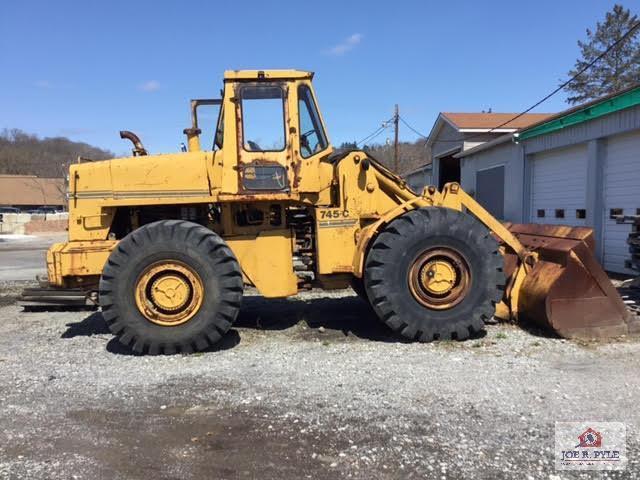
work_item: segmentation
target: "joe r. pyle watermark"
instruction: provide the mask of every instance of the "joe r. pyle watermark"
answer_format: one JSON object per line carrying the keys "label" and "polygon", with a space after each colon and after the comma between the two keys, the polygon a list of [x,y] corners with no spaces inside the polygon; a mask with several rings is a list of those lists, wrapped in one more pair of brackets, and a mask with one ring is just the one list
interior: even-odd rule
{"label": "joe r. pyle watermark", "polygon": [[559,470],[625,470],[627,465],[626,442],[626,427],[624,423],[616,422],[582,421],[584,422],[555,422],[555,467]]}

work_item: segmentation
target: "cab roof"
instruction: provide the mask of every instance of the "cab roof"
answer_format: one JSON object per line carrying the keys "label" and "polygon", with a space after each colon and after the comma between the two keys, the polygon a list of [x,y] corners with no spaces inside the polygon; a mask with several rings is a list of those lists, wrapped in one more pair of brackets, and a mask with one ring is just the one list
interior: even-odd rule
{"label": "cab roof", "polygon": [[224,74],[224,81],[232,80],[239,81],[243,80],[288,79],[312,79],[314,74],[313,72],[297,70],[227,70]]}

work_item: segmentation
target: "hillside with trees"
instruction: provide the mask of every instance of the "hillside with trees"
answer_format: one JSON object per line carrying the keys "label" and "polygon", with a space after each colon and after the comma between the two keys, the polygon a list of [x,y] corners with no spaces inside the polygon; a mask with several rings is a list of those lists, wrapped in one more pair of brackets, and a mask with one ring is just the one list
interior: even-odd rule
{"label": "hillside with trees", "polygon": [[72,141],[64,137],[41,138],[17,129],[5,129],[0,134],[0,174],[25,175],[35,175],[40,177],[57,178],[63,178],[67,175],[69,164],[75,162],[79,156],[96,160],[114,158],[114,153],[84,143]]}
{"label": "hillside with trees", "polygon": [[[63,178],[67,175],[69,164],[75,162],[79,156],[96,160],[115,158],[114,153],[85,143],[72,141],[64,137],[54,137],[42,138],[17,129],[5,129],[0,132],[0,174],[21,175],[32,175],[49,178]],[[404,174],[424,164],[429,160],[424,138],[413,142],[399,142],[399,173]],[[394,171],[393,146],[385,144],[370,144],[359,148],[368,151],[390,169]],[[355,143],[345,142],[338,149],[357,149]]]}
{"label": "hillside with trees", "polygon": [[[429,162],[428,151],[426,147],[426,139],[422,138],[414,142],[399,142],[398,154],[399,160],[399,174],[405,174]],[[395,170],[394,163],[394,151],[393,144],[374,144],[357,147],[355,142],[346,142],[338,146],[340,150],[360,149],[371,152],[371,155],[377,159],[391,170]]]}

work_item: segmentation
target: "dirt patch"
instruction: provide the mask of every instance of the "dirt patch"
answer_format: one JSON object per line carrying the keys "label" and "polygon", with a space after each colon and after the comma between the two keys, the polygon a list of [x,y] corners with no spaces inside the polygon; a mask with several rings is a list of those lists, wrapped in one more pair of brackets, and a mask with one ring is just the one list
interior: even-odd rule
{"label": "dirt patch", "polygon": [[[378,416],[367,420],[344,420],[339,417],[324,418],[324,405],[318,405],[319,416],[312,423],[291,412],[283,413],[260,407],[221,408],[215,403],[210,405],[174,406],[157,405],[152,408],[133,410],[90,408],[70,411],[59,420],[72,435],[58,435],[58,429],[42,430],[37,437],[25,436],[5,449],[4,455],[14,461],[11,473],[17,478],[27,478],[30,471],[37,470],[43,465],[53,465],[54,478],[85,478],[84,472],[89,471],[100,478],[157,479],[211,478],[220,479],[334,479],[338,478],[383,479],[430,478],[435,472],[449,479],[469,478],[463,465],[455,466],[460,444],[435,441],[450,429],[427,414],[398,419],[396,414]],[[508,470],[501,471],[499,458],[485,473],[473,478],[502,479],[512,478]],[[535,469],[537,460],[528,458],[524,452],[517,455],[520,468]],[[479,446],[480,456],[490,458],[491,446]],[[469,440],[463,431],[455,435],[463,448]],[[478,421],[483,417],[472,408],[465,415]],[[57,465],[54,459],[70,459],[67,464]]]}
{"label": "dirt patch", "polygon": [[17,302],[17,296],[9,295],[0,295],[0,307],[2,307],[12,305]]}
{"label": "dirt patch", "polygon": [[[165,478],[210,478],[223,479],[246,478],[302,478],[309,476],[320,479],[336,478],[328,469],[328,465],[321,452],[335,452],[335,442],[327,432],[320,435],[307,431],[294,437],[288,425],[273,417],[264,409],[225,410],[215,407],[199,406],[148,410],[136,412],[106,412],[98,410],[86,410],[71,412],[68,417],[69,421],[80,424],[83,429],[92,428],[101,439],[101,445],[89,450],[79,445],[82,441],[65,441],[57,446],[56,451],[84,450],[99,463],[105,474],[132,479]],[[135,462],[123,462],[129,455],[136,451]]]}
{"label": "dirt patch", "polygon": [[6,306],[15,304],[20,295],[24,288],[34,287],[37,286],[37,282],[33,281],[11,282],[6,282],[0,281],[0,308]]}
{"label": "dirt patch", "polygon": [[265,299],[257,295],[245,296],[242,309],[236,323],[237,327],[252,328],[264,331],[282,331],[293,329],[288,333],[302,340],[317,342],[347,342],[359,339],[388,342],[406,342],[379,321],[370,306],[349,290],[330,293],[313,292],[300,296],[287,299]]}

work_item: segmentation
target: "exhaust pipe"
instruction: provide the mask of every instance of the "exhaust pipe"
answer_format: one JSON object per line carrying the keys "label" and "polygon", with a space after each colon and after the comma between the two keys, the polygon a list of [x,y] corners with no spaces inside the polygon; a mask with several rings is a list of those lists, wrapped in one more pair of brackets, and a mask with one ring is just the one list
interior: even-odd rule
{"label": "exhaust pipe", "polygon": [[145,156],[149,154],[144,147],[141,141],[137,135],[130,131],[120,131],[120,138],[125,139],[131,141],[134,146],[132,150],[134,156]]}

